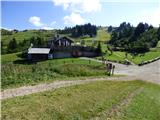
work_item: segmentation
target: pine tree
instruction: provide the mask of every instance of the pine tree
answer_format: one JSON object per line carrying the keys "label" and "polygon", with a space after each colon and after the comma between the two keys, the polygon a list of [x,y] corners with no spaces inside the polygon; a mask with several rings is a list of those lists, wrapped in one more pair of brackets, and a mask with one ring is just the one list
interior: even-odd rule
{"label": "pine tree", "polygon": [[16,50],[17,48],[17,42],[15,38],[13,38],[9,43],[7,49],[8,53],[12,53],[18,51]]}
{"label": "pine tree", "polygon": [[158,36],[158,40],[160,40],[160,24],[159,27],[157,31]]}
{"label": "pine tree", "polygon": [[99,40],[98,45],[96,51],[97,54],[100,55],[102,54],[102,50],[100,41]]}

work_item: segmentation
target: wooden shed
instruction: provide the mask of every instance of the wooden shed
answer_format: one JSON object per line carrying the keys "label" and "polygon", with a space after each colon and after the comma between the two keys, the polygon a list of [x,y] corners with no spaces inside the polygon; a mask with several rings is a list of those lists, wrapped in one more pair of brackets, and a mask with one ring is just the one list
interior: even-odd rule
{"label": "wooden shed", "polygon": [[44,60],[49,59],[50,55],[49,52],[50,54],[50,48],[29,48],[28,51],[28,60]]}

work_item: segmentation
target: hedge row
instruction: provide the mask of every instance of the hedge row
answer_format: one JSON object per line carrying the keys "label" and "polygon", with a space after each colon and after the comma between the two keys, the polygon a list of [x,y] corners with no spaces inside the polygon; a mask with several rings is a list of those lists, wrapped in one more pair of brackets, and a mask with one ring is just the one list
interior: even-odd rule
{"label": "hedge row", "polygon": [[155,58],[151,60],[142,62],[143,63],[137,64],[140,66],[150,63],[156,61],[160,59],[160,57],[156,57],[158,58]]}

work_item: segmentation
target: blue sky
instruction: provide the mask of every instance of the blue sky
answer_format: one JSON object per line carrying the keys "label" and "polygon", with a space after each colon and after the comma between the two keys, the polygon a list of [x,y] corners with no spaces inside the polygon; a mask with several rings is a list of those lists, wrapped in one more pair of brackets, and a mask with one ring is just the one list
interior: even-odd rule
{"label": "blue sky", "polygon": [[144,0],[143,0],[139,2],[132,1],[128,2],[127,0],[111,0],[97,0],[56,0],[42,1],[44,0],[38,1],[29,0],[21,1],[14,1],[8,0],[10,1],[2,1],[1,4],[1,26],[2,28],[13,29],[17,29],[21,30],[28,29],[46,29],[63,28],[66,26],[73,26],[77,24],[82,24],[90,22],[91,23],[97,25],[107,26],[111,25],[113,26],[117,26],[122,22],[124,21],[129,22],[135,26],[140,22],[146,22],[153,25],[154,26],[159,26],[160,22],[160,1],[158,0],[149,0],[144,2]]}

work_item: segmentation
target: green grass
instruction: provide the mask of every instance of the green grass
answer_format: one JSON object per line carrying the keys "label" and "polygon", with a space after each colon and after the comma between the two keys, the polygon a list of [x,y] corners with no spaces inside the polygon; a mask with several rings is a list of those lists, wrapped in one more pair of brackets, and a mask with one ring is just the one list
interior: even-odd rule
{"label": "green grass", "polygon": [[12,62],[16,60],[20,60],[23,59],[17,56],[18,55],[22,53],[20,51],[19,53],[15,53],[9,54],[1,55],[1,62],[2,64],[7,63],[8,63]]}
{"label": "green grass", "polygon": [[[139,88],[143,88],[141,93],[134,96],[132,102],[126,107],[128,108],[122,106],[121,110],[118,115],[112,116],[117,120],[158,120],[160,117],[160,86],[154,84],[146,83],[139,81],[125,81],[127,82],[119,81],[101,81],[97,82],[93,82],[88,84],[82,85],[77,85],[70,87],[57,89],[31,95],[20,97],[11,98],[11,99],[2,100],[2,120],[8,120],[12,119],[13,120],[22,119],[37,120],[41,119],[46,120],[52,119],[53,120],[87,120],[95,117],[99,118],[103,118],[106,114],[100,114],[106,112],[112,109],[112,107],[118,104],[123,100],[128,98],[129,95]],[[105,119],[108,117],[106,115]]]}
{"label": "green grass", "polygon": [[54,33],[54,31],[45,31],[31,30],[27,30],[29,31],[15,33],[11,35],[4,35],[2,36],[2,40],[5,45],[9,43],[10,40],[14,38],[19,42],[25,40],[23,39],[28,39],[34,36],[35,37],[40,36],[46,39],[49,37],[51,37]]}
{"label": "green grass", "polygon": [[[20,31],[18,33],[14,33],[11,35],[3,35],[1,36],[1,40],[3,44],[1,47],[2,54],[6,54],[7,52],[7,47],[10,41],[14,38],[16,39],[17,43],[23,42],[24,40],[24,39],[29,41],[31,37],[39,37],[43,38],[44,41],[46,41],[51,37],[54,35],[55,31],[53,30],[42,31],[38,30],[28,30],[24,32]],[[26,46],[22,49],[24,49],[28,46]],[[20,47],[21,46],[17,47],[20,48]]]}
{"label": "green grass", "polygon": [[102,28],[103,29],[99,29],[97,32],[96,40],[102,41],[106,41],[110,40],[111,36],[110,35],[107,31],[106,29]]}
{"label": "green grass", "polygon": [[85,41],[87,45],[90,43],[87,44],[87,40],[88,42],[92,43],[92,40],[99,41],[106,41],[110,40],[111,35],[110,37],[110,35],[105,28],[100,28],[102,29],[97,30],[97,35],[94,37],[85,36],[83,37],[77,38],[75,39],[76,41],[85,40]]}
{"label": "green grass", "polygon": [[104,41],[110,40],[110,36],[111,37],[109,33],[108,33],[106,29],[102,28],[104,29],[99,29],[97,32],[97,33],[96,37],[91,37],[81,38],[84,40],[91,40]]}
{"label": "green grass", "polygon": [[[125,61],[126,57],[125,59],[125,52],[121,52],[117,51],[112,53],[112,54],[108,51],[106,55],[104,57],[105,59],[113,61]],[[128,54],[128,58],[131,58],[131,56],[132,55]],[[102,57],[98,57],[96,58],[100,58]]]}
{"label": "green grass", "polygon": [[160,40],[157,45],[157,48],[160,48]]}
{"label": "green grass", "polygon": [[[109,60],[113,60],[124,61],[126,59],[125,54],[125,52],[120,52],[116,51],[118,52],[113,52],[113,54],[111,55],[106,56],[107,59]],[[129,57],[131,57],[129,53],[128,56]]]}
{"label": "green grass", "polygon": [[139,55],[135,56],[132,60],[135,64],[138,64],[142,62],[142,61],[145,62],[143,61],[148,61],[158,57],[160,57],[160,51],[154,51],[156,52],[151,51],[149,52],[148,52],[143,55]]}
{"label": "green grass", "polygon": [[[160,51],[156,49],[157,50],[154,50],[147,52],[144,54],[139,54],[135,56],[134,56],[129,53],[128,52],[127,58],[128,60],[133,62],[134,63],[138,65],[139,64],[143,61],[144,63],[144,61],[148,61],[158,57],[160,57]],[[115,53],[114,51],[111,55],[109,51],[108,54],[104,56],[107,60],[120,61],[125,61],[126,57],[125,56],[125,52],[121,52],[117,51]],[[99,56],[98,58],[100,58]],[[105,49],[105,46],[104,47]]]}
{"label": "green grass", "polygon": [[57,80],[67,80],[71,78],[79,77],[94,76],[102,76],[106,75],[105,67],[100,63],[86,60],[82,60],[77,58],[69,58],[67,59],[60,59],[50,60],[42,62],[40,62],[36,64],[14,64],[10,62],[5,64],[2,64],[1,69],[2,69],[1,76],[2,77],[1,80],[2,89],[27,85],[32,85],[37,84],[43,82],[51,82]]}
{"label": "green grass", "polygon": [[134,97],[134,99],[133,99],[131,104],[122,110],[120,115],[115,117],[117,118],[115,119],[122,120],[130,120],[128,119],[135,120],[159,120],[160,116],[160,86],[158,85],[150,84],[146,84],[146,86],[144,86],[142,93]]}

